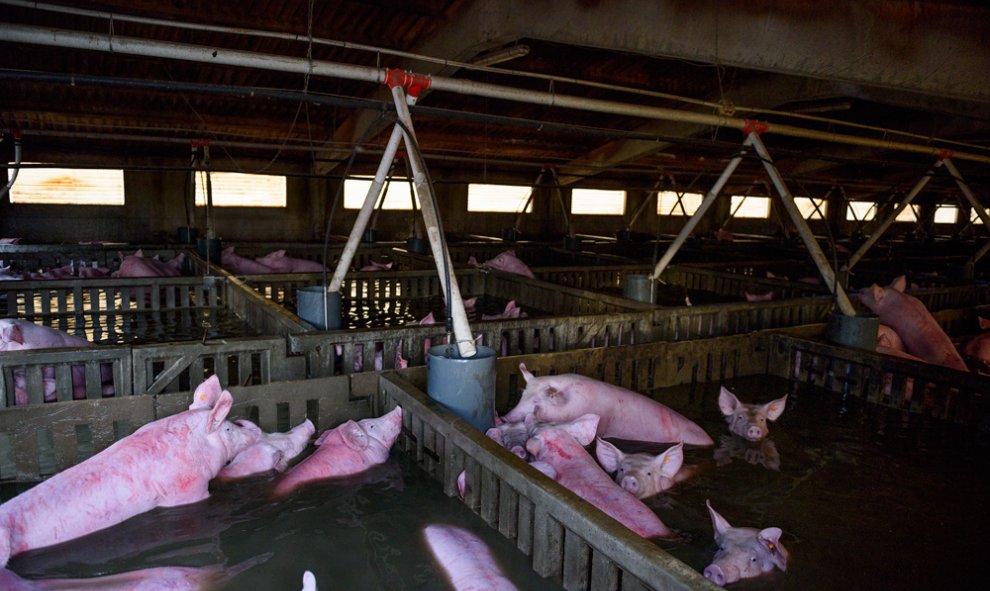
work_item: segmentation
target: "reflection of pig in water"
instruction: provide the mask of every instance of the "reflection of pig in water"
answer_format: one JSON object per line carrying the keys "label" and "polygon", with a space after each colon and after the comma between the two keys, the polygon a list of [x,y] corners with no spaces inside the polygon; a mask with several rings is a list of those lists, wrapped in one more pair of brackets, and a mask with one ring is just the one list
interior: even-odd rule
{"label": "reflection of pig in water", "polygon": [[596,449],[596,458],[604,470],[610,474],[615,473],[615,481],[624,489],[640,499],[656,495],[669,489],[689,475],[687,471],[679,478],[679,473],[684,461],[683,444],[679,443],[659,454],[639,453],[624,453],[612,444],[598,437]]}
{"label": "reflection of pig in water", "polygon": [[750,442],[736,435],[729,434],[720,436],[719,446],[714,450],[714,459],[717,466],[724,466],[730,463],[733,458],[742,459],[748,463],[755,465],[759,464],[770,470],[778,471],[780,467],[781,457],[773,441],[766,438],[758,442]]}
{"label": "reflection of pig in water", "polygon": [[723,386],[720,390],[718,404],[729,425],[729,431],[751,441],[758,441],[768,435],[767,420],[774,421],[783,413],[786,403],[787,395],[762,405],[742,403],[733,393]]}
{"label": "reflection of pig in water", "polygon": [[0,569],[0,589],[7,591],[87,591],[146,591],[159,590],[190,591],[213,589],[247,568],[239,565],[230,569],[217,565],[201,567],[155,567],[89,578],[69,579],[46,578],[35,580],[23,579],[7,569]]}
{"label": "reflection of pig in water", "polygon": [[433,524],[424,527],[424,537],[433,555],[447,575],[451,587],[456,591],[516,591],[516,586],[505,576],[487,545],[476,535],[463,528],[445,525]]}
{"label": "reflection of pig in water", "polygon": [[710,502],[706,501],[713,524],[715,541],[718,547],[712,563],[703,570],[704,577],[721,586],[743,579],[755,577],[770,572],[775,568],[786,571],[789,552],[778,542],[782,532],[780,528],[772,527],[759,530],[747,527],[732,527],[727,520],[713,509]]}

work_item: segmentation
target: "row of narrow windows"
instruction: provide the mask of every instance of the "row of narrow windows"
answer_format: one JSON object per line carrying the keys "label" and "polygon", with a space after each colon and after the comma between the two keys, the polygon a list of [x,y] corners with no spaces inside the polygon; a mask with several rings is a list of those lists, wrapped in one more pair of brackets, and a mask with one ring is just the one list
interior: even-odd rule
{"label": "row of narrow windows", "polygon": [[[23,168],[11,190],[11,201],[15,204],[101,205],[122,206],[125,202],[123,170]],[[285,176],[215,172],[209,175],[213,204],[219,207],[286,207],[287,193]],[[525,205],[527,213],[532,212],[531,187],[511,185],[468,184],[467,211],[519,213]],[[624,215],[626,211],[626,191],[575,188],[571,190],[571,215]],[[657,203],[656,214],[667,216],[690,216],[697,210],[703,199],[703,194],[661,191]],[[769,219],[771,199],[765,196],[732,195],[730,207],[734,218]],[[392,179],[387,185],[380,208],[390,210],[411,210],[416,198],[408,179]],[[355,178],[345,180],[344,208],[360,209],[372,183],[371,179]],[[795,204],[805,220],[825,219],[827,202],[822,198],[795,197]],[[852,201],[847,204],[846,221],[869,221],[876,217],[877,204],[869,201]],[[959,208],[953,205],[937,205],[934,215],[934,223],[953,224],[958,221]],[[196,205],[205,205],[207,193],[205,175],[196,176],[195,197]],[[919,209],[912,203],[895,218],[900,222],[916,222]],[[972,211],[970,221],[979,225],[983,221]]]}

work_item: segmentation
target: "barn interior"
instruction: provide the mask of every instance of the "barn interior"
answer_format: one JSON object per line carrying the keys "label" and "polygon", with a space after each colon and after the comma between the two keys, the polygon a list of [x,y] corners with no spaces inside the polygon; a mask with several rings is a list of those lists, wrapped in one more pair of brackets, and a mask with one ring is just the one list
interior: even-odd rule
{"label": "barn interior", "polygon": [[[862,400],[854,413],[885,412],[883,425],[926,426],[919,443],[947,456],[959,451],[933,442],[982,442],[990,357],[980,348],[990,297],[987,274],[990,174],[990,6],[969,0],[689,1],[243,0],[238,3],[147,0],[81,2],[0,0],[0,239],[0,317],[52,327],[97,344],[0,352],[0,483],[28,486],[84,460],[145,424],[184,410],[197,384],[214,374],[235,394],[235,413],[279,433],[309,417],[320,431],[402,406],[405,424],[396,451],[456,500],[458,473],[468,474],[465,524],[494,533],[487,540],[526,588],[609,589],[712,588],[704,572],[712,547],[649,544],[526,467],[440,404],[453,401],[431,389],[433,345],[454,340],[465,360],[489,350],[490,389],[481,402],[507,413],[526,388],[520,361],[538,374],[579,373],[661,398],[712,432],[719,382],[742,388],[761,403],[777,397],[759,390],[762,378],[809,407],[816,400]],[[952,351],[935,362],[908,344],[916,312],[878,310],[863,297],[871,285],[896,286],[899,277],[930,323]],[[757,494],[739,520],[781,519],[787,545],[808,551],[807,504],[774,507]],[[120,200],[112,204],[31,201],[31,190],[67,197],[84,184],[71,171],[118,174]],[[266,205],[217,203],[225,172],[272,180],[285,198]],[[951,549],[975,541],[977,525],[941,515],[936,536],[960,585],[973,567]],[[768,574],[776,587],[833,588],[819,550],[797,572]],[[672,517],[673,498],[657,512],[698,538],[712,539],[704,498]],[[232,268],[219,253],[232,247],[251,262],[283,249],[301,266],[254,271]],[[863,559],[859,586],[889,584],[900,550]],[[272,588],[279,576],[265,566],[226,570],[226,588]],[[345,566],[323,569],[357,588],[396,588],[410,578],[386,568],[372,584]],[[18,577],[66,575],[60,561],[42,552],[11,564]],[[137,249],[174,264],[160,276],[121,274]],[[76,577],[111,571],[104,559],[83,552]],[[528,268],[525,277],[495,261],[510,248]],[[880,329],[908,316],[894,352]],[[909,586],[937,582],[903,567],[895,580]],[[704,480],[692,493],[723,497],[718,480]],[[741,446],[768,467],[777,450]],[[145,553],[155,565],[172,566],[153,543]],[[31,175],[51,169],[65,172],[33,185]],[[760,490],[795,490],[799,478]],[[990,492],[982,477],[963,486]],[[393,202],[380,199],[383,191],[404,190]]]}

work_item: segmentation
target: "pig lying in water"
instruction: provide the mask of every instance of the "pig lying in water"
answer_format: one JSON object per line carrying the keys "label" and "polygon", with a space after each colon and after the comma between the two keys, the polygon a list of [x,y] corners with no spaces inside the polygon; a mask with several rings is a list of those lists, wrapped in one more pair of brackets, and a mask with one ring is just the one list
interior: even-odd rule
{"label": "pig lying in water", "polygon": [[904,293],[906,282],[905,276],[899,276],[885,289],[874,284],[860,292],[860,299],[871,311],[879,316],[881,323],[892,327],[903,341],[906,352],[930,363],[962,371],[969,370],[949,338],[921,301],[914,297]]}
{"label": "pig lying in water", "polygon": [[380,417],[347,422],[332,430],[324,432],[316,441],[317,450],[285,473],[276,484],[275,495],[285,495],[308,482],[358,474],[373,466],[387,461],[391,447],[400,433],[402,424],[401,407],[397,407],[390,412]]}
{"label": "pig lying in water", "polygon": [[588,413],[600,416],[597,436],[663,443],[683,442],[689,445],[705,446],[715,444],[709,435],[698,425],[671,409],[639,393],[576,374],[535,377],[522,362],[519,366],[526,381],[526,387],[517,406],[504,416],[508,422],[524,421],[526,415],[533,414],[536,422],[560,422],[569,421]]}
{"label": "pig lying in water", "polygon": [[[198,502],[209,497],[208,484],[230,460],[257,440],[255,433],[225,420],[233,404],[231,393],[221,389],[218,379],[214,376],[198,387],[189,410],[149,423],[90,458],[57,474],[0,506],[0,566],[5,566],[10,557],[32,549],[58,544],[117,524],[131,517],[158,507],[168,507]],[[206,404],[214,399],[215,404],[207,409]]]}
{"label": "pig lying in water", "polygon": [[719,586],[771,572],[775,568],[786,571],[789,556],[787,550],[778,542],[782,532],[777,526],[760,530],[746,527],[733,527],[719,514],[712,507],[710,502],[706,501],[713,524],[715,541],[719,545],[712,563],[703,570],[704,576]]}
{"label": "pig lying in water", "polygon": [[259,427],[250,421],[238,420],[236,424],[257,434],[258,441],[237,455],[220,472],[216,478],[221,481],[239,479],[274,471],[283,472],[287,469],[289,462],[304,450],[315,430],[313,423],[307,419],[286,433],[263,433]]}
{"label": "pig lying in water", "polygon": [[774,421],[778,419],[785,409],[787,395],[762,405],[742,403],[733,393],[723,386],[720,390],[719,401],[719,407],[728,422],[730,432],[750,441],[759,441],[768,435],[767,420]]}
{"label": "pig lying in water", "polygon": [[627,454],[605,440],[597,438],[596,457],[603,470],[610,474],[615,474],[614,479],[623,489],[640,499],[654,496],[671,488],[682,479],[677,476],[684,462],[683,443],[678,443],[660,454],[636,453]]}

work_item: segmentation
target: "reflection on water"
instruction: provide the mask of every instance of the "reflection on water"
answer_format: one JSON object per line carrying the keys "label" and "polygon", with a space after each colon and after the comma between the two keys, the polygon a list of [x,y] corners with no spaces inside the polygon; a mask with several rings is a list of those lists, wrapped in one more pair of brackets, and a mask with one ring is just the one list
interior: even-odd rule
{"label": "reflection on water", "polygon": [[[433,522],[465,527],[481,537],[492,550],[504,572],[522,590],[560,589],[534,575],[527,560],[514,546],[467,509],[461,501],[444,497],[440,486],[398,453],[392,460],[364,475],[334,483],[317,483],[282,501],[267,497],[268,480],[258,479],[217,488],[209,500],[195,505],[156,510],[109,529],[63,545],[20,555],[9,566],[20,576],[72,578],[98,576],[149,567],[227,565],[229,580],[217,587],[225,591],[299,589],[303,570],[313,570],[322,589],[446,590],[446,585],[422,536],[422,529]],[[9,488],[3,491],[5,498],[16,492]]]}
{"label": "reflection on water", "polygon": [[708,464],[697,476],[648,502],[668,525],[683,533],[683,541],[661,543],[669,552],[700,572],[710,562],[715,550],[706,499],[734,526],[781,527],[785,532],[782,541],[792,555],[787,573],[778,572],[731,586],[738,589],[897,589],[958,588],[981,577],[983,563],[976,557],[990,527],[990,476],[985,445],[979,444],[976,433],[816,389],[793,385],[779,378],[762,376],[726,381],[726,385],[748,400],[765,402],[790,392],[787,410],[772,426],[770,434],[777,459],[761,445],[741,445],[729,439],[727,426],[717,407],[718,384],[658,390],[655,395],[696,420],[723,445],[686,451],[686,463]]}
{"label": "reflection on water", "polygon": [[129,344],[136,345],[192,340],[211,339],[257,336],[261,333],[227,308],[192,308],[179,310],[157,311],[133,311],[122,313],[74,314],[45,317],[43,321],[46,326],[85,338],[91,342],[103,345]]}

